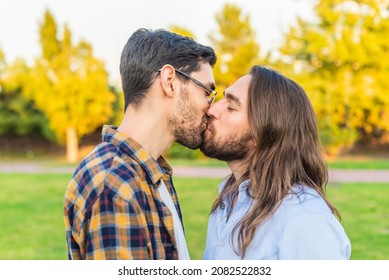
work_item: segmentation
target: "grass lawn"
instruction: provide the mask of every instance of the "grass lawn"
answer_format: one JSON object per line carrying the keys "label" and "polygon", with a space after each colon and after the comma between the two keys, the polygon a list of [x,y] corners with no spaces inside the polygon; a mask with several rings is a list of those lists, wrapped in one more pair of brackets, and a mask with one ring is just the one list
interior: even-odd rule
{"label": "grass lawn", "polygon": [[352,259],[363,260],[369,259],[380,260],[389,260],[389,205],[388,201],[389,195],[389,184],[367,183],[359,184],[351,183],[328,186],[327,192],[329,199],[337,207],[341,214],[342,218],[342,223],[351,241],[352,247]]}
{"label": "grass lawn", "polygon": [[388,170],[389,168],[389,159],[365,159],[361,160],[357,159],[349,159],[345,158],[347,159],[338,159],[334,161],[328,161],[328,167],[331,169],[356,170]]}
{"label": "grass lawn", "polygon": [[0,259],[67,259],[66,243],[64,236],[63,207],[63,199],[66,186],[72,175],[38,174],[0,174],[0,253]]}
{"label": "grass lawn", "polygon": [[[64,192],[71,175],[65,174],[0,174],[0,259],[67,259],[62,210]],[[330,199],[338,208],[342,215],[343,224],[351,240],[353,248],[352,259],[389,259],[389,206],[388,202],[389,192],[389,184],[340,184],[328,186],[328,195]],[[207,223],[209,210],[216,195],[216,191],[219,180],[215,179],[183,178],[176,178],[175,182],[183,211],[187,242],[192,259],[200,259],[204,249]]]}

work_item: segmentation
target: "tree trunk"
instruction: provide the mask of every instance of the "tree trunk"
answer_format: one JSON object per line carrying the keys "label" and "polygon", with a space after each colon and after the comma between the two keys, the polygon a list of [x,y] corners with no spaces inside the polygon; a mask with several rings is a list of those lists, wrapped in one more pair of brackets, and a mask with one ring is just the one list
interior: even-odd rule
{"label": "tree trunk", "polygon": [[345,74],[345,80],[344,78],[345,86],[345,97],[346,113],[345,118],[347,133],[347,141],[345,147],[347,152],[348,151],[352,149],[354,145],[354,140],[352,128],[350,123],[351,113],[350,99],[350,95],[352,95],[354,90],[352,86],[353,74],[349,69]]}
{"label": "tree trunk", "polygon": [[66,131],[66,135],[67,157],[68,162],[73,163],[74,163],[77,161],[78,157],[78,144],[77,133],[74,127],[68,127]]}

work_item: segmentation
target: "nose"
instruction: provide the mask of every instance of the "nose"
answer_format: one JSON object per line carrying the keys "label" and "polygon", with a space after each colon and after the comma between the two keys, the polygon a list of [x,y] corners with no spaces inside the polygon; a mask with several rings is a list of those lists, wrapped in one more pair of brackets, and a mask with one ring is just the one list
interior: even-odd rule
{"label": "nose", "polygon": [[220,114],[219,105],[219,101],[217,102],[215,102],[210,105],[207,111],[207,115],[210,117],[217,118],[219,118]]}

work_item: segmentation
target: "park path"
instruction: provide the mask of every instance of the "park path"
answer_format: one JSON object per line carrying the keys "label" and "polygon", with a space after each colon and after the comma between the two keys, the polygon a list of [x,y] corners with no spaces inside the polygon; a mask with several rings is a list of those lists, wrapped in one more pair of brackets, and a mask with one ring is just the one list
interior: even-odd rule
{"label": "park path", "polygon": [[[329,170],[329,182],[333,183],[352,182],[374,182],[389,183],[389,170]],[[45,166],[44,164],[23,162],[10,162],[4,163],[0,162],[0,173],[28,173],[33,174],[38,173],[42,174],[49,173],[72,174],[74,171],[74,167],[52,166]],[[172,166],[174,171],[173,176],[178,177],[193,177],[216,178],[223,178],[230,174],[229,168],[219,167],[181,167],[183,166],[176,167]]]}
{"label": "park path", "polygon": [[[329,182],[335,183],[348,182],[376,182],[389,183],[389,170],[329,170]],[[173,175],[179,177],[200,177],[219,178],[223,178],[229,174],[230,174],[230,170],[227,168],[217,168],[203,167],[199,168],[185,167],[175,167]]]}

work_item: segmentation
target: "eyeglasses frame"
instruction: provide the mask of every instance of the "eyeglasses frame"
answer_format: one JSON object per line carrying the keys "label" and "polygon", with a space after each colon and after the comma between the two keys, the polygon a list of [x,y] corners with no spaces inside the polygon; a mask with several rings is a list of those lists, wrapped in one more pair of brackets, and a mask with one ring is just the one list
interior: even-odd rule
{"label": "eyeglasses frame", "polygon": [[[217,91],[207,86],[196,79],[183,72],[182,71],[175,68],[174,69],[175,71],[180,74],[186,78],[190,80],[200,87],[204,89],[208,94],[209,100],[208,99],[209,104],[213,104],[212,103],[215,99],[218,93],[217,92]],[[159,73],[162,70],[158,70]]]}

